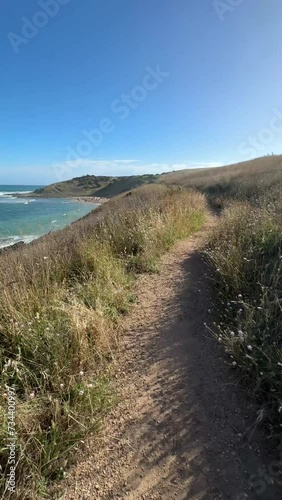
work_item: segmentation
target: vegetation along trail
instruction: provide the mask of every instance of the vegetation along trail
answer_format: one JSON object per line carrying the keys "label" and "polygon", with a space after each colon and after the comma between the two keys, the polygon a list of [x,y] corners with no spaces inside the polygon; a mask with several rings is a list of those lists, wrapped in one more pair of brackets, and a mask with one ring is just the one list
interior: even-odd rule
{"label": "vegetation along trail", "polygon": [[101,436],[88,444],[78,465],[74,466],[63,483],[63,499],[108,499],[127,498],[132,500],[145,499],[155,500],[166,499],[274,499],[282,497],[276,482],[275,465],[264,451],[258,432],[254,425],[254,409],[239,388],[230,368],[225,362],[221,346],[208,333],[205,323],[209,324],[209,310],[212,300],[207,269],[200,252],[207,239],[210,227],[214,222],[211,216],[204,228],[194,236],[177,244],[172,251],[163,257],[159,274],[140,276],[137,293],[139,301],[126,321],[126,333],[119,355],[117,389],[120,393],[120,403],[112,412],[107,420]]}

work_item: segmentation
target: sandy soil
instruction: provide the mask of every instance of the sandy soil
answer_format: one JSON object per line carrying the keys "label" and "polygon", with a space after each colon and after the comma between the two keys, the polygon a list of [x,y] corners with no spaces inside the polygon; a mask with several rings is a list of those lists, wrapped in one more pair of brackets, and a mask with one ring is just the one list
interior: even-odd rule
{"label": "sandy soil", "polygon": [[86,445],[77,465],[69,471],[68,479],[63,482],[63,499],[78,499],[113,500],[124,497],[131,500],[206,499],[282,499],[277,482],[277,464],[265,452],[261,443],[261,438],[254,426],[254,408],[237,385],[234,373],[227,363],[221,348],[208,332],[204,324],[210,321],[211,294],[207,270],[199,252],[205,241],[209,226],[189,240],[179,243],[163,260],[160,274],[140,277],[137,291],[139,300],[126,322],[126,332],[119,355],[117,367],[116,389],[119,393],[120,403],[107,418],[102,435]]}

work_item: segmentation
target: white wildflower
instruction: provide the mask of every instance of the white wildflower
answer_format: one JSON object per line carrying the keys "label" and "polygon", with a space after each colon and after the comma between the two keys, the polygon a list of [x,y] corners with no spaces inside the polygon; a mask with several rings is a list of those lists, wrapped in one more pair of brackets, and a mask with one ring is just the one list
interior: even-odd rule
{"label": "white wildflower", "polygon": [[80,389],[79,394],[81,397],[84,393],[84,391],[82,390],[81,391]]}
{"label": "white wildflower", "polygon": [[250,345],[247,346],[248,351],[252,351],[253,349],[254,348]]}
{"label": "white wildflower", "polygon": [[83,370],[82,372],[81,370],[79,373],[80,376],[83,376],[84,374]]}

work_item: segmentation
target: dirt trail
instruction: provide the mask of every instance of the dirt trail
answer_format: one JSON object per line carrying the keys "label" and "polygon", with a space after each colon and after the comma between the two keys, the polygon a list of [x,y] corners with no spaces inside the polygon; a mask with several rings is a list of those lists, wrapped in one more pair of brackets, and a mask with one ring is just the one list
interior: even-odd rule
{"label": "dirt trail", "polygon": [[139,300],[127,321],[125,337],[119,357],[119,373],[117,379],[117,389],[121,394],[121,402],[107,420],[102,436],[90,443],[78,465],[71,470],[64,486],[64,499],[93,499],[114,500],[119,498],[160,500],[173,499],[274,499],[282,498],[277,488],[271,483],[274,478],[269,473],[265,476],[267,457],[263,459],[258,437],[252,429],[254,414],[237,386],[231,370],[224,362],[222,350],[207,332],[204,324],[209,322],[209,310],[211,299],[206,267],[198,251],[206,240],[208,225],[201,232],[189,239],[178,244],[163,260],[160,274],[141,277],[138,286]]}

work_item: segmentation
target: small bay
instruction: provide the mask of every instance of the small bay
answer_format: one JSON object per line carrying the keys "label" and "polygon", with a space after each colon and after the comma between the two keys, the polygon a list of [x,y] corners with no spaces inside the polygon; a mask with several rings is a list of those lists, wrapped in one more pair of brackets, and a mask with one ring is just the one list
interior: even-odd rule
{"label": "small bay", "polygon": [[[0,185],[0,248],[14,244],[21,241],[28,243],[41,236],[48,233],[62,228],[84,216],[97,207],[97,204],[85,203],[70,199],[54,198],[32,198],[32,192],[36,189],[43,186],[32,186]],[[28,194],[28,198],[17,197],[24,194]]]}

